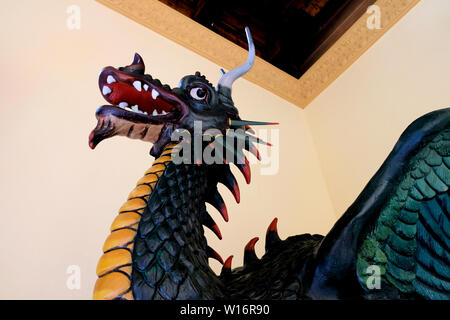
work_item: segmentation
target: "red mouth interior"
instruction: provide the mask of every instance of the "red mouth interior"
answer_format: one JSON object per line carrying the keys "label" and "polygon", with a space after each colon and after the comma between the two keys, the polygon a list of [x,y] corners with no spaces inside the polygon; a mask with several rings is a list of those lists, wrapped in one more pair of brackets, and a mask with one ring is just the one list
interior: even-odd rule
{"label": "red mouth interior", "polygon": [[145,113],[149,116],[163,116],[177,109],[177,99],[171,92],[140,76],[118,70],[112,67],[106,67],[101,73],[99,77],[99,87],[105,100],[114,105],[130,111]]}
{"label": "red mouth interior", "polygon": [[[140,110],[144,111],[151,115],[155,109],[156,109],[159,114],[163,111],[170,112],[175,108],[173,106],[161,98],[161,95],[159,95],[154,99],[151,92],[156,89],[149,86],[148,92],[143,89],[139,92],[134,86],[123,82],[115,82],[110,84],[103,84],[109,87],[112,91],[106,98],[111,104],[117,105],[122,102],[126,102],[129,106],[138,105]],[[159,90],[156,91],[159,93]]]}

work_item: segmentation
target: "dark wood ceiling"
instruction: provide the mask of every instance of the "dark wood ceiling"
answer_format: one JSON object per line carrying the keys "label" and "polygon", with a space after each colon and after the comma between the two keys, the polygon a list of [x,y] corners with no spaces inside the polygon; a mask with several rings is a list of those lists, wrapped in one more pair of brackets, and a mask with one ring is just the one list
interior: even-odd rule
{"label": "dark wood ceiling", "polygon": [[298,79],[325,53],[354,22],[364,14],[368,6],[373,4],[376,0],[229,0],[225,1],[209,0],[159,0],[197,22],[242,47],[247,48],[244,26],[248,26],[252,33],[256,49],[256,54],[263,59]]}

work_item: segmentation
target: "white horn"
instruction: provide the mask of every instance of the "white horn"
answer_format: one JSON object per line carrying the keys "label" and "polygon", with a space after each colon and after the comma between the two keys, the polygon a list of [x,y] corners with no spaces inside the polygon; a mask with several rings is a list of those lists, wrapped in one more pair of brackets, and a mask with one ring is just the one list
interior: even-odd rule
{"label": "white horn", "polygon": [[245,63],[242,65],[225,73],[221,78],[218,83],[218,87],[226,87],[231,90],[234,81],[241,77],[245,74],[251,69],[254,64],[255,56],[255,49],[251,34],[249,28],[245,26],[245,30],[247,38],[249,50],[248,57]]}

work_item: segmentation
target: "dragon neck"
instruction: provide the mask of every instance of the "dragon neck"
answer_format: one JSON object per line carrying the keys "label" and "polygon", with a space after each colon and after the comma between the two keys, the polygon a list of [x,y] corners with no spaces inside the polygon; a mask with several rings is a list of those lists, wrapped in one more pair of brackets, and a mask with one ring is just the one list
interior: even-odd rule
{"label": "dragon neck", "polygon": [[[202,214],[206,211],[204,197],[206,190],[206,179],[204,167],[195,165],[176,165],[172,162],[171,155],[174,145],[168,145],[146,173],[138,182],[134,190],[129,194],[128,199],[121,208],[111,227],[111,232],[103,247],[103,254],[97,266],[98,278],[94,290],[94,299],[204,299],[220,297],[220,282],[208,265],[207,245],[201,221]],[[204,296],[204,292],[213,293],[215,296]]]}
{"label": "dragon neck", "polygon": [[119,210],[119,214],[115,219],[110,227],[111,233],[106,240],[103,247],[103,254],[98,263],[96,271],[98,278],[95,285],[93,298],[97,300],[122,299],[133,299],[131,287],[132,259],[132,254],[138,226],[146,207],[147,202],[156,186],[159,179],[163,173],[166,166],[172,160],[170,155],[173,145],[169,145],[154,162],[151,167],[137,183],[136,187],[130,193],[127,200]]}

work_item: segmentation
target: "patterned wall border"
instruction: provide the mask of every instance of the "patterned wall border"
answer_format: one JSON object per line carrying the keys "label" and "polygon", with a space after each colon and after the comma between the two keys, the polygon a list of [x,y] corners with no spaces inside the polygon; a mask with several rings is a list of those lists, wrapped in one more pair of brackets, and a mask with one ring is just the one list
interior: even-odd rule
{"label": "patterned wall border", "polygon": [[[421,0],[378,0],[375,4],[381,8],[381,29],[368,29],[366,23],[368,15],[363,15],[300,79],[296,79],[265,61],[257,57],[254,68],[244,78],[298,106],[304,108],[318,95],[325,89],[413,7]],[[148,28],[212,61],[227,70],[241,64],[246,58],[248,52],[230,41],[220,36],[157,0],[95,0]]]}

